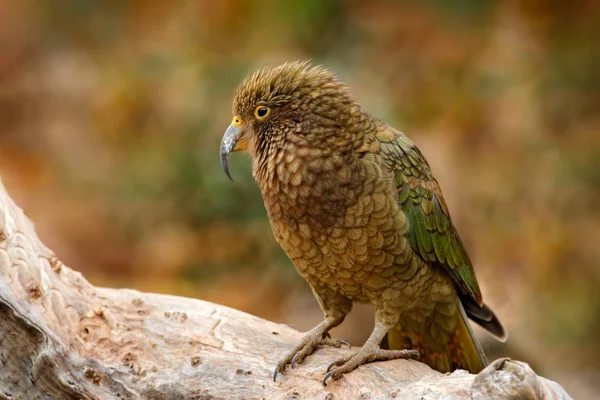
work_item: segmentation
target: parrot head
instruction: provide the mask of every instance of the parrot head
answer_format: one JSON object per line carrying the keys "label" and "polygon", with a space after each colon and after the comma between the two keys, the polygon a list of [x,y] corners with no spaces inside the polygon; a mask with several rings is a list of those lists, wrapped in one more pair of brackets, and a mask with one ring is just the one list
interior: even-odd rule
{"label": "parrot head", "polygon": [[239,86],[233,102],[233,119],[223,136],[220,148],[221,166],[231,180],[228,164],[228,157],[231,152],[247,150],[251,156],[254,166],[258,167],[268,159],[274,157],[288,144],[307,150],[323,148],[335,148],[336,144],[341,144],[340,136],[343,126],[351,121],[355,104],[349,94],[347,87],[334,75],[326,69],[305,61],[288,63],[272,68],[264,68],[247,77]]}

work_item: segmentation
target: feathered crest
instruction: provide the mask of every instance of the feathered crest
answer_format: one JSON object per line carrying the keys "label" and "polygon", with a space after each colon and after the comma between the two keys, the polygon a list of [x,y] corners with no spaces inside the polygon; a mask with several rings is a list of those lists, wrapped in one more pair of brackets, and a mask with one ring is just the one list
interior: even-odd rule
{"label": "feathered crest", "polygon": [[262,68],[247,77],[239,87],[234,102],[234,110],[241,111],[251,111],[242,109],[248,106],[255,106],[263,102],[274,104],[288,101],[310,93],[314,88],[325,89],[347,90],[346,86],[330,71],[319,65],[312,65],[310,60],[287,62],[278,66]]}

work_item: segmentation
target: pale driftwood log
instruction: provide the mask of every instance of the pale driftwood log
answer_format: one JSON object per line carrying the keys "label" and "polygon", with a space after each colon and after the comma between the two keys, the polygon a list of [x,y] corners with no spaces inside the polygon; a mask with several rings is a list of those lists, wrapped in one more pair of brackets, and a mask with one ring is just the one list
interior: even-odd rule
{"label": "pale driftwood log", "polygon": [[537,376],[525,363],[500,359],[476,376],[461,370],[444,376],[417,361],[400,360],[366,365],[323,388],[321,382],[326,366],[333,360],[349,354],[357,349],[320,349],[297,368],[284,372],[275,383],[271,378],[275,362],[300,340],[301,334],[288,326],[269,322],[233,309],[199,300],[121,290],[94,287],[78,273],[65,266],[39,240],[32,224],[10,198],[0,182],[0,399],[214,399],[218,398],[317,399],[364,399],[397,398],[408,399],[503,398],[526,399],[568,399],[566,392],[556,383]]}

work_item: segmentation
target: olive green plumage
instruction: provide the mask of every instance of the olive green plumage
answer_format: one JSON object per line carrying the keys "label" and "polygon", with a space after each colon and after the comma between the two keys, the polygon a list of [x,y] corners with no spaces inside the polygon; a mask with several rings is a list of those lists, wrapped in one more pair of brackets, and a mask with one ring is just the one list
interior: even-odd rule
{"label": "olive green plumage", "polygon": [[426,261],[438,264],[446,268],[449,274],[461,290],[473,298],[477,303],[481,303],[481,294],[471,262],[455,229],[451,222],[449,213],[439,186],[433,177],[429,165],[421,153],[408,138],[399,132],[396,132],[396,137],[388,141],[382,140],[382,155],[386,163],[395,173],[399,196],[398,200],[408,216],[411,226],[409,237],[413,249]]}
{"label": "olive green plumage", "polygon": [[[362,349],[352,357],[337,361],[325,378],[335,379],[366,362],[419,356],[422,361],[443,372],[462,367],[476,373],[488,363],[466,320],[467,316],[500,338],[505,338],[504,329],[492,311],[484,304],[471,262],[453,225],[441,191],[424,157],[410,139],[402,133],[368,114],[352,99],[346,86],[327,70],[304,63],[288,63],[278,67],[263,69],[249,77],[241,84],[234,101],[234,118],[221,143],[221,160],[228,175],[227,158],[231,151],[248,150],[251,157],[253,174],[261,190],[275,238],[310,285],[324,313],[324,321],[307,333],[300,344],[278,363],[275,376],[289,364],[300,362],[320,344],[339,346],[342,342],[328,338],[327,332],[341,323],[355,301],[373,304],[376,314],[375,328]],[[387,334],[390,350],[378,346]]]}

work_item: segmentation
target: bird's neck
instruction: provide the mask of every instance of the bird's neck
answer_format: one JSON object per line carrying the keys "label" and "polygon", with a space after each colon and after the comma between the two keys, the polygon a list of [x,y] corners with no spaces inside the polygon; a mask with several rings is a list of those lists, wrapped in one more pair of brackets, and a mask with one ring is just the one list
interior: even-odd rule
{"label": "bird's neck", "polygon": [[342,156],[334,154],[331,150],[298,146],[291,143],[287,143],[273,151],[267,156],[260,155],[253,160],[253,174],[264,196],[272,194],[282,195],[287,194],[295,196],[306,197],[311,195],[309,188],[313,187],[320,177],[334,174],[345,163]]}
{"label": "bird's neck", "polygon": [[355,201],[357,187],[361,185],[359,169],[363,168],[361,157],[370,150],[373,142],[372,132],[375,128],[375,119],[357,108],[340,120],[340,124],[308,124],[301,126],[295,134],[289,135],[284,142],[273,146],[263,146],[260,150],[255,143],[251,153],[253,161],[253,174],[261,190],[267,210],[273,219],[279,211],[290,213],[298,213],[294,219],[305,218],[315,215],[344,215],[348,201]]}
{"label": "bird's neck", "polygon": [[273,156],[265,160],[255,160],[253,170],[255,178],[261,190],[265,205],[271,220],[283,219],[327,226],[333,226],[339,218],[343,218],[350,201],[355,201],[357,190],[356,186],[361,184],[354,178],[360,163],[352,153],[329,149],[297,147],[289,144],[279,149]]}

